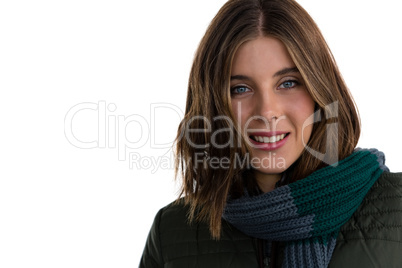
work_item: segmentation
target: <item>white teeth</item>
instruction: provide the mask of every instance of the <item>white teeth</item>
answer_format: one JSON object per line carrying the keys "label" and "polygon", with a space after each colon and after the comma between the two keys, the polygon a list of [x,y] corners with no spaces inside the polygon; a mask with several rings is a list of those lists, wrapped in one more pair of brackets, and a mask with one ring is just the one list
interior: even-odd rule
{"label": "white teeth", "polygon": [[262,143],[274,143],[279,141],[283,139],[284,139],[285,135],[286,134],[282,134],[280,135],[268,137],[264,136],[253,136],[254,140],[255,140]]}

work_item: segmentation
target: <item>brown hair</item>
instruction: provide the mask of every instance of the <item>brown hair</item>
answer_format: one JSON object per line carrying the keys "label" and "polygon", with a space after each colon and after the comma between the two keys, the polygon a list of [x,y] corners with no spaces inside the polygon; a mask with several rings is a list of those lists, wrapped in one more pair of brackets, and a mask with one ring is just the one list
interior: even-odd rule
{"label": "brown hair", "polygon": [[[305,10],[293,0],[229,0],[219,11],[209,26],[196,52],[189,79],[185,116],[179,127],[176,142],[176,176],[179,172],[183,179],[182,188],[180,196],[184,195],[185,202],[190,205],[189,220],[202,220],[208,222],[213,238],[220,238],[221,218],[228,196],[235,196],[242,193],[242,189],[255,187],[255,182],[249,169],[234,165],[239,155],[244,156],[249,150],[239,128],[229,120],[234,118],[231,110],[230,79],[232,62],[237,49],[245,42],[261,36],[271,36],[283,42],[305,81],[306,87],[315,102],[316,113],[321,119],[314,124],[311,136],[307,146],[326,155],[335,156],[340,160],[350,155],[357,144],[360,133],[360,123],[358,113],[353,100],[343,80],[333,57],[323,37],[315,23]],[[286,172],[293,181],[306,177],[314,171],[327,165],[329,161],[323,161],[305,150],[299,158]],[[227,168],[214,168],[208,163],[211,158],[228,158],[229,164]],[[336,128],[327,130],[327,125],[335,122],[332,120],[337,120]],[[211,146],[212,143],[223,146]]]}

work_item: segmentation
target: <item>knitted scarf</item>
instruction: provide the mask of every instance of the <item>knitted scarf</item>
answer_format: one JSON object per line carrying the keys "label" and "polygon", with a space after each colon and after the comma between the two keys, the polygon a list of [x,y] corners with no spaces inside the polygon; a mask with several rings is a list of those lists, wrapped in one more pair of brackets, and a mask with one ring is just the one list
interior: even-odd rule
{"label": "knitted scarf", "polygon": [[340,161],[335,165],[325,167],[316,171],[304,179],[277,188],[270,192],[255,196],[250,196],[246,193],[243,197],[233,200],[229,199],[225,208],[223,218],[241,231],[249,236],[270,241],[285,241],[283,267],[328,267],[336,243],[336,239],[340,229],[350,218],[357,209],[372,186],[384,171],[389,169],[384,165],[385,159],[384,154],[375,149],[356,149],[350,156]]}

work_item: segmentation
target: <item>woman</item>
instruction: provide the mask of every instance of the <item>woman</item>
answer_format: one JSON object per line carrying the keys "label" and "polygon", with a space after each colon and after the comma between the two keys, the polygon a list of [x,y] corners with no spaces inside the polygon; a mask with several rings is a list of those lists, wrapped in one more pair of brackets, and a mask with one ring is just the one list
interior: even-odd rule
{"label": "woman", "polygon": [[399,267],[402,263],[402,174],[389,173],[384,163],[384,154],[374,149],[356,149],[360,131],[358,114],[351,96],[339,72],[331,53],[314,21],[294,0],[231,0],[223,6],[210,25],[198,48],[190,75],[185,117],[179,127],[177,141],[177,167],[183,178],[182,194],[184,198],[160,210],[151,229],[141,262],[140,267]]}

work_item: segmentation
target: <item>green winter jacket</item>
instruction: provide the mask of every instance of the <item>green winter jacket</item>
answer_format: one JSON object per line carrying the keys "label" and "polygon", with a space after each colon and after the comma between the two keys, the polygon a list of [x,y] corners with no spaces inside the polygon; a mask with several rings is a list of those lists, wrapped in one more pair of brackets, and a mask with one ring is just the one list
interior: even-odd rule
{"label": "green winter jacket", "polygon": [[[144,268],[162,267],[167,268],[188,268],[192,267],[223,268],[281,267],[283,243],[273,242],[270,260],[262,260],[263,245],[262,241],[247,236],[223,220],[222,225],[222,235],[220,241],[212,240],[206,223],[194,223],[189,225],[187,221],[187,206],[173,203],[158,211],[148,237],[139,267]],[[374,185],[350,220],[341,229],[329,267],[354,268],[364,268],[379,267],[383,268],[402,267],[402,173],[387,173],[382,175]]]}

